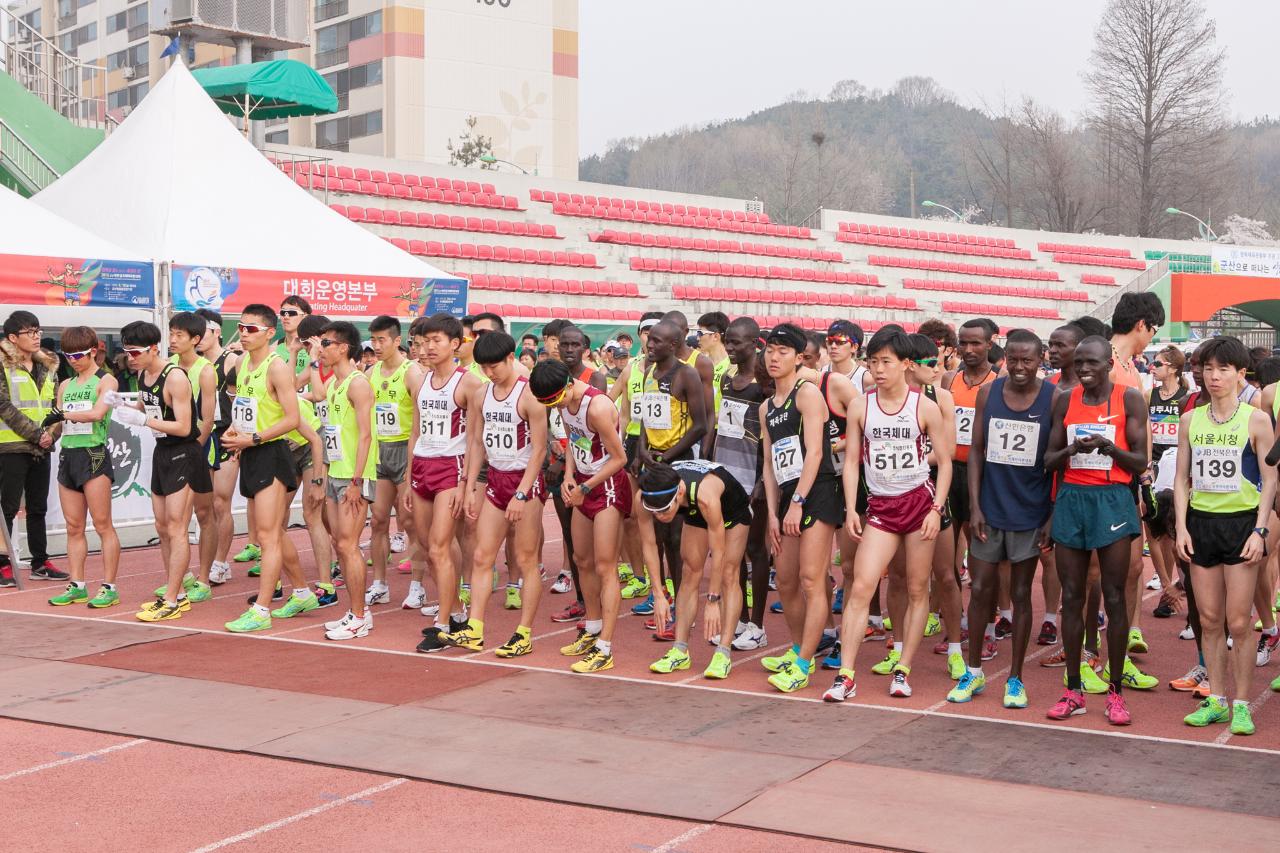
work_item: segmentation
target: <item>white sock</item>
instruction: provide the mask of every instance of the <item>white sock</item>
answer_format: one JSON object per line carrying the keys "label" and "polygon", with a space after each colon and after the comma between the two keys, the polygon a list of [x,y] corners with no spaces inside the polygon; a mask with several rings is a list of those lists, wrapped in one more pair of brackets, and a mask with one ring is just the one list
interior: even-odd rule
{"label": "white sock", "polygon": [[883,617],[878,615],[871,615],[868,620],[870,624],[877,628],[883,628]]}
{"label": "white sock", "polygon": [[1280,632],[1280,626],[1274,625],[1268,629],[1263,629],[1261,633],[1264,635],[1271,636],[1276,635],[1279,630]]}
{"label": "white sock", "polygon": [[1242,706],[1247,707],[1249,703],[1245,700],[1241,699],[1235,699],[1232,704],[1237,707]]}
{"label": "white sock", "polygon": [[1001,609],[999,612],[1000,616],[1006,620],[1011,621],[1012,617],[1012,609]]}
{"label": "white sock", "polygon": [[597,639],[595,643],[596,648],[602,653],[606,655],[611,654],[611,641],[605,641]]}
{"label": "white sock", "polygon": [[966,668],[970,675],[977,676],[983,676],[984,678],[984,673],[982,667],[974,667],[970,666]]}
{"label": "white sock", "polygon": [[258,615],[265,616],[269,616],[270,612],[268,608],[264,606],[255,603],[252,607]]}
{"label": "white sock", "polygon": [[422,583],[418,581],[411,581],[410,588],[410,593],[421,591],[423,588]]}
{"label": "white sock", "polygon": [[903,642],[893,642],[893,651],[897,652],[897,653],[901,654],[903,650]]}
{"label": "white sock", "polygon": [[833,628],[824,628],[823,635],[834,638],[838,637],[838,633],[837,629]]}
{"label": "white sock", "polygon": [[310,588],[306,586],[294,589],[292,595],[297,598],[304,599],[314,595],[314,594]]}
{"label": "white sock", "polygon": [[603,620],[587,620],[584,627],[587,632],[594,635],[599,635],[602,630],[603,624]]}
{"label": "white sock", "polygon": [[1057,613],[1046,613],[1043,621],[1052,624],[1057,625]]}
{"label": "white sock", "polygon": [[987,639],[994,640],[995,638],[995,630],[994,623],[988,623],[985,630],[985,636]]}
{"label": "white sock", "polygon": [[72,581],[72,584],[78,589],[86,589],[86,581]]}
{"label": "white sock", "polygon": [[962,654],[961,643],[953,643],[949,642],[947,646],[947,652],[948,656],[955,654]]}
{"label": "white sock", "polygon": [[967,614],[962,614],[961,623],[961,628],[963,631],[967,631],[969,626],[968,625]]}

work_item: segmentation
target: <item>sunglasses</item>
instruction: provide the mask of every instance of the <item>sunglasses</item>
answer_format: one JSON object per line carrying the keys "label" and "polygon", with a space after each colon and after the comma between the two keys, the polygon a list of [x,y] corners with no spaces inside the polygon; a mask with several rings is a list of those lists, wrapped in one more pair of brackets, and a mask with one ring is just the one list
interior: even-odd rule
{"label": "sunglasses", "polygon": [[336,344],[340,342],[336,339],[327,338],[323,338],[319,341],[322,348],[326,348],[332,345]]}
{"label": "sunglasses", "polygon": [[474,338],[478,339],[480,337],[493,331],[489,329],[475,329],[473,332]]}
{"label": "sunglasses", "polygon": [[278,314],[283,317],[291,317],[300,316],[302,312],[297,309],[281,309]]}
{"label": "sunglasses", "polygon": [[937,366],[939,360],[936,356],[932,358],[918,359],[916,363],[922,366],[931,368]]}
{"label": "sunglasses", "polygon": [[248,334],[254,334],[272,329],[273,327],[255,324],[238,323],[237,326],[238,331],[242,336]]}
{"label": "sunglasses", "polygon": [[829,335],[826,340],[829,345],[846,345],[852,343],[852,339],[845,335]]}
{"label": "sunglasses", "polygon": [[1151,362],[1150,366],[1154,368],[1168,366],[1169,363],[1158,360],[1155,360]]}
{"label": "sunglasses", "polygon": [[136,358],[149,351],[149,347],[140,348],[128,347],[124,347],[123,350],[126,355],[130,358]]}
{"label": "sunglasses", "polygon": [[74,352],[65,352],[64,354],[69,361],[77,361],[96,352],[92,349]]}

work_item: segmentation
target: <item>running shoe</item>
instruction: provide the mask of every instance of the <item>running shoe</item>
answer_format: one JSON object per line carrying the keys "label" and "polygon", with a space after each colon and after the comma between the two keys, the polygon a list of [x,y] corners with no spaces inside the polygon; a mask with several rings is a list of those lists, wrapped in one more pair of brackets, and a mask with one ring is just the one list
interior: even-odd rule
{"label": "running shoe", "polygon": [[1170,618],[1177,612],[1169,600],[1162,598],[1158,605],[1152,610],[1152,615],[1157,618]]}
{"label": "running shoe", "polygon": [[438,602],[436,603],[431,603],[427,604],[421,608],[421,614],[429,618],[434,618],[439,615],[440,606]]}
{"label": "running shoe", "polygon": [[519,632],[515,632],[507,642],[495,650],[495,655],[501,658],[512,658],[522,656],[532,652],[532,645],[531,638],[524,635]]}
{"label": "running shoe", "polygon": [[471,592],[470,585],[466,583],[460,583],[457,597],[460,603],[465,606],[469,606],[471,602]]}
{"label": "running shoe", "polygon": [[560,571],[556,581],[551,585],[550,592],[553,594],[564,594],[572,591],[573,587],[572,574],[568,571]]}
{"label": "running shoe", "polygon": [[1149,647],[1143,636],[1141,628],[1133,628],[1129,631],[1128,638],[1128,651],[1131,653],[1143,654],[1149,652]]}
{"label": "running shoe", "polygon": [[[284,595],[282,589],[282,584],[278,581],[273,591],[271,598],[272,601],[277,601],[283,599]],[[258,594],[254,593],[246,598],[246,603],[251,606],[257,602]]]}
{"label": "running shoe", "polygon": [[822,698],[826,702],[837,703],[856,696],[856,684],[854,676],[851,670],[842,670],[837,675],[831,687],[824,693]]}
{"label": "running shoe", "polygon": [[565,656],[578,657],[585,655],[594,648],[598,635],[589,632],[583,629],[579,633],[574,641],[560,649],[560,653]]}
{"label": "running shoe", "polygon": [[797,654],[794,647],[790,647],[781,656],[767,656],[761,659],[760,663],[765,670],[775,673],[779,672],[786,667],[790,666],[793,661],[797,659]]}
{"label": "running shoe", "polygon": [[[735,639],[740,636],[746,631],[748,623],[743,622],[739,620],[735,625],[734,634]],[[709,645],[715,647],[720,645],[720,634],[715,634],[708,641]]]}
{"label": "running shoe", "polygon": [[507,585],[505,594],[504,609],[511,610],[518,610],[522,609],[522,600],[521,591],[519,587]]}
{"label": "running shoe", "polygon": [[89,595],[86,587],[80,586],[71,581],[63,592],[49,599],[48,603],[53,606],[65,606],[77,603],[83,603],[89,601]]}
{"label": "running shoe", "polygon": [[646,597],[650,594],[651,588],[650,583],[647,577],[632,574],[623,586],[621,593],[621,597],[626,600]]}
{"label": "running shoe", "polygon": [[1231,721],[1231,709],[1225,701],[1210,697],[1202,701],[1198,707],[1184,718],[1184,724],[1195,727],[1205,727],[1212,724],[1227,723]]}
{"label": "running shoe", "polygon": [[[1140,671],[1130,658],[1126,657],[1122,673],[1121,682],[1125,687],[1142,690],[1154,689],[1158,685],[1159,681],[1156,677],[1148,675]],[[1104,668],[1101,675],[1103,680],[1110,682],[1109,663]]]}
{"label": "running shoe", "polygon": [[1104,715],[1109,723],[1116,726],[1126,726],[1131,724],[1132,719],[1122,694],[1112,688],[1108,691],[1105,701]]}
{"label": "running shoe", "polygon": [[212,589],[209,585],[199,581],[195,581],[191,586],[187,588],[187,599],[194,603],[199,603],[209,600],[212,596]]}
{"label": "running shoe", "polygon": [[295,616],[319,608],[319,602],[313,591],[308,588],[304,596],[300,596],[295,593],[290,595],[288,599],[282,607],[272,611],[272,618],[291,618]]}
{"label": "running shoe", "polygon": [[[1081,661],[1079,670],[1083,692],[1098,695],[1105,694],[1108,690],[1108,681],[1101,679],[1087,661]],[[1067,675],[1064,670],[1063,684],[1067,686]]]}
{"label": "running shoe", "polygon": [[1057,641],[1058,633],[1056,623],[1047,620],[1043,622],[1036,640],[1037,645],[1045,646],[1054,645]]}
{"label": "running shoe", "polygon": [[651,591],[644,601],[632,606],[631,611],[633,615],[642,616],[652,615],[654,608],[654,599]]}
{"label": "running shoe", "polygon": [[843,613],[844,597],[843,587],[834,590],[833,601],[831,611],[834,614],[839,615]]}
{"label": "running shoe", "polygon": [[991,660],[998,656],[998,650],[997,643],[989,638],[984,637],[983,645],[981,653],[981,660],[986,661]]}
{"label": "running shoe", "polygon": [[1064,648],[1060,647],[1053,654],[1041,660],[1040,666],[1048,668],[1059,667],[1064,667],[1066,664],[1066,656]]}
{"label": "running shoe", "polygon": [[407,549],[407,536],[401,531],[391,535],[389,541],[390,551],[393,553],[404,553]]}
{"label": "running shoe", "polygon": [[935,613],[929,612],[923,636],[927,638],[935,636],[941,633],[942,629],[940,617]]}
{"label": "running shoe", "polygon": [[713,655],[711,660],[703,673],[704,678],[722,680],[727,678],[731,672],[732,664],[730,657],[723,652],[717,651]]}
{"label": "running shoe", "polygon": [[867,627],[864,634],[864,642],[881,642],[885,641],[887,637],[887,633],[883,625],[878,626],[872,623],[868,623]]}
{"label": "running shoe", "polygon": [[87,602],[87,606],[92,609],[104,609],[118,604],[120,600],[118,590],[109,588],[104,584],[93,598]]}
{"label": "running shoe", "polygon": [[1278,645],[1280,645],[1280,633],[1274,634],[1261,634],[1258,641],[1256,655],[1256,666],[1261,667],[1266,665],[1271,659],[1273,653]]}
{"label": "running shoe", "polygon": [[367,608],[364,617],[360,618],[349,612],[345,618],[335,627],[326,631],[325,638],[332,641],[341,641],[362,638],[367,636],[373,627],[373,618],[371,612]]}
{"label": "running shoe", "polygon": [[776,614],[783,614],[783,605],[780,599],[771,604],[769,608],[769,612]]}
{"label": "running shoe", "polygon": [[425,588],[420,584],[411,583],[408,593],[402,603],[402,609],[420,609],[426,605],[426,595]]}
{"label": "running shoe", "polygon": [[893,671],[891,682],[889,688],[889,696],[899,698],[909,698],[912,694],[912,690],[908,680],[908,672],[899,665]]}
{"label": "running shoe", "polygon": [[960,680],[967,672],[967,668],[963,654],[957,652],[952,654],[948,655],[947,660],[948,673],[951,680],[956,681]]}
{"label": "running shoe", "polygon": [[838,670],[841,666],[841,643],[837,640],[832,648],[826,656],[822,659],[821,668],[829,670]]}
{"label": "running shoe", "polygon": [[169,603],[161,599],[152,602],[136,614],[138,621],[153,622],[171,620],[180,618],[182,611],[181,602]]}
{"label": "running shoe", "polygon": [[1255,733],[1256,729],[1252,719],[1250,708],[1247,703],[1233,703],[1230,731],[1234,735],[1251,735]]}
{"label": "running shoe", "polygon": [[1169,683],[1170,688],[1176,691],[1183,692],[1193,692],[1198,686],[1206,681],[1208,677],[1206,669],[1197,663],[1187,674],[1180,678],[1173,679]]}
{"label": "running shoe", "polygon": [[[1145,587],[1147,590],[1156,591],[1162,589],[1162,584],[1157,573],[1150,578]],[[1144,544],[1144,556],[1149,556],[1145,542]]]}
{"label": "running shoe", "polygon": [[235,620],[225,623],[226,630],[235,633],[247,633],[265,630],[271,628],[272,623],[270,614],[261,614],[256,607],[251,606]]}
{"label": "running shoe", "polygon": [[668,621],[666,626],[660,630],[654,629],[652,635],[654,640],[660,642],[672,642],[675,640],[674,619]]}
{"label": "running shoe", "polygon": [[318,608],[324,608],[336,605],[338,602],[338,597],[336,588],[333,584],[318,582],[313,586],[313,592],[317,600],[317,604]]}
{"label": "running shoe", "polygon": [[838,645],[838,634],[824,629],[816,649],[816,653],[823,653]]}
{"label": "running shoe", "polygon": [[[192,574],[188,572],[183,577],[182,581],[183,589],[189,593],[192,588],[198,581]],[[156,598],[165,598],[167,591],[167,583],[157,588],[153,593]]]}
{"label": "running shoe", "polygon": [[871,671],[878,675],[887,675],[891,674],[901,658],[901,653],[896,650],[890,649],[884,658],[872,667]]}
{"label": "running shoe", "polygon": [[680,670],[688,670],[690,666],[690,657],[687,651],[681,651],[672,647],[663,656],[649,666],[650,672],[665,674]]}
{"label": "running shoe", "polygon": [[1013,627],[1011,621],[1002,615],[995,623],[994,627],[995,639],[1002,640],[1009,638],[1012,634]]}
{"label": "running shoe", "polygon": [[883,628],[886,633],[892,633],[892,620],[888,617],[883,618]]}
{"label": "running shoe", "polygon": [[552,621],[559,623],[573,622],[585,617],[586,613],[584,605],[576,600],[569,604],[566,608],[559,612],[552,615]]}
{"label": "running shoe", "polygon": [[1270,685],[1270,689],[1277,692],[1280,692],[1280,676],[1276,676],[1278,677],[1272,681]]}
{"label": "running shoe", "polygon": [[261,573],[261,564],[260,560],[256,562],[247,570],[246,575],[249,577],[260,577]]}
{"label": "running shoe", "polygon": [[433,627],[424,630],[424,639],[417,645],[415,650],[420,653],[429,654],[439,652],[453,647],[446,643],[441,639],[442,634],[446,633],[445,629]]}
{"label": "running shoe", "polygon": [[454,647],[476,652],[484,651],[483,633],[474,628],[473,624],[469,623],[457,631],[441,632],[440,640]]}
{"label": "running shoe", "polygon": [[731,645],[733,649],[743,651],[758,650],[767,646],[767,635],[765,631],[753,623],[747,623],[746,628],[743,633],[736,637]]}
{"label": "running shoe", "polygon": [[52,562],[46,559],[41,565],[32,567],[30,571],[30,577],[35,580],[66,581],[70,581],[70,574],[57,568]]}
{"label": "running shoe", "polygon": [[968,703],[977,695],[984,691],[986,682],[984,674],[976,674],[966,669],[956,685],[947,694],[946,701],[953,703]]}
{"label": "running shoe", "polygon": [[791,693],[808,687],[809,681],[809,675],[794,664],[789,664],[768,677],[768,682],[778,690],[785,693]]}
{"label": "running shoe", "polygon": [[365,605],[370,606],[377,604],[389,604],[391,599],[389,588],[385,583],[374,581],[368,588],[365,594]]}
{"label": "running shoe", "polygon": [[593,644],[582,659],[575,662],[570,667],[572,671],[579,673],[593,673],[613,668],[613,658],[611,653],[606,653],[595,646],[593,637]]}
{"label": "running shoe", "polygon": [[8,564],[0,565],[0,588],[13,588],[17,586],[17,581],[13,574],[12,566]]}
{"label": "running shoe", "polygon": [[1187,624],[1177,637],[1182,640],[1194,640],[1195,638],[1194,631],[1191,625]]}
{"label": "running shoe", "polygon": [[337,586],[343,586],[345,585],[340,564],[337,560],[331,561],[330,570],[330,580]]}
{"label": "running shoe", "polygon": [[1196,699],[1201,699],[1208,698],[1212,693],[1211,685],[1207,678],[1191,692]]}
{"label": "running shoe", "polygon": [[396,569],[399,574],[412,574],[412,560],[409,558],[405,558],[396,564]]}
{"label": "running shoe", "polygon": [[1028,699],[1025,687],[1020,679],[1015,677],[1011,677],[1007,679],[1003,702],[1003,707],[1010,709],[1023,709],[1028,707]]}
{"label": "running shoe", "polygon": [[233,562],[249,562],[259,560],[262,555],[261,549],[257,544],[247,543],[243,549],[233,557]]}
{"label": "running shoe", "polygon": [[1068,689],[1058,701],[1047,711],[1047,718],[1056,720],[1063,720],[1086,713],[1085,700],[1082,692]]}

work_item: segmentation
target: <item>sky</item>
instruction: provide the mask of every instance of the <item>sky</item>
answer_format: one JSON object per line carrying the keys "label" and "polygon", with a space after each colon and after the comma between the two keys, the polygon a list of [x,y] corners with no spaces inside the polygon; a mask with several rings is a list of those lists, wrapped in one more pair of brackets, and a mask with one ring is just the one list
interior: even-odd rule
{"label": "sky", "polygon": [[[693,124],[738,117],[778,103],[799,89],[824,97],[838,80],[855,79],[869,88],[886,89],[903,76],[931,76],[969,107],[1018,101],[1025,93],[1072,116],[1085,110],[1089,98],[1081,79],[1106,0],[914,0],[910,4],[869,0],[579,0],[580,154],[602,153],[611,139],[650,135]],[[1230,117],[1247,119],[1265,115],[1280,116],[1280,97],[1275,86],[1276,33],[1280,32],[1280,4],[1269,0],[1208,0],[1208,11],[1218,24],[1217,44],[1228,49],[1225,82]]]}

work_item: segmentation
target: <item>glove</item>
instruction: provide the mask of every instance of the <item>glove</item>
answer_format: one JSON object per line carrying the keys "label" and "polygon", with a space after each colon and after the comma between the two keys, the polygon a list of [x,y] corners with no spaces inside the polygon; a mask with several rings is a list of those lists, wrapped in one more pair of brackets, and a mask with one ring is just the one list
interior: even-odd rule
{"label": "glove", "polygon": [[113,416],[116,421],[131,426],[142,426],[146,423],[147,417],[145,413],[139,410],[127,406],[114,409]]}
{"label": "glove", "polygon": [[102,401],[113,407],[118,407],[125,404],[125,401],[118,392],[113,390],[106,392],[102,395]]}
{"label": "glove", "polygon": [[64,414],[60,411],[56,410],[52,410],[45,418],[42,422],[41,427],[46,429],[64,420]]}

